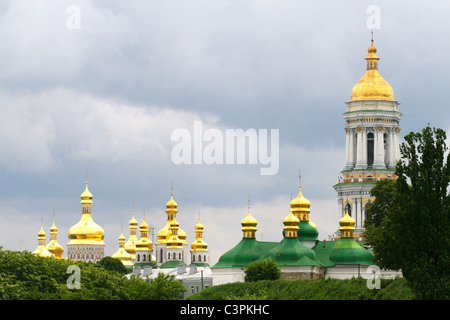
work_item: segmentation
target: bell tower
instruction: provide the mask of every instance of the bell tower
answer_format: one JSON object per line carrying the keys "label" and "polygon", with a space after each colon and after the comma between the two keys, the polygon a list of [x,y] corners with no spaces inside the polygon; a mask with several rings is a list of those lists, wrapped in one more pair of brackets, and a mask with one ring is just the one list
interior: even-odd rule
{"label": "bell tower", "polygon": [[[343,114],[345,121],[346,145],[346,163],[337,184],[333,186],[337,193],[338,207],[338,215],[343,218],[347,212],[355,221],[354,238],[360,238],[364,231],[364,221],[366,217],[366,212],[375,199],[370,196],[370,191],[377,181],[381,179],[396,179],[395,172],[396,163],[400,159],[399,140],[399,122],[402,115],[398,110],[399,102],[394,99],[394,93],[392,88],[386,80],[379,74],[377,51],[372,40],[366,59],[366,72],[353,88],[351,99],[346,102],[347,110]],[[340,237],[340,230],[335,234]]]}

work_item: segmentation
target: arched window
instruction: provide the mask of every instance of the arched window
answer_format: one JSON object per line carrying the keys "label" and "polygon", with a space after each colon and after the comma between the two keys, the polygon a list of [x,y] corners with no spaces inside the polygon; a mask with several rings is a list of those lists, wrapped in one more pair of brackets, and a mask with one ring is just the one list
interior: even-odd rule
{"label": "arched window", "polygon": [[140,255],[138,253],[137,257],[137,261],[140,261]]}
{"label": "arched window", "polygon": [[367,163],[368,167],[372,167],[373,166],[374,158],[374,134],[371,132],[367,134]]}
{"label": "arched window", "polygon": [[352,212],[350,203],[348,202],[346,202],[345,207],[345,212],[349,211],[348,212],[349,216],[352,216]]}
{"label": "arched window", "polygon": [[192,262],[195,262],[195,255],[193,255],[192,258]]}

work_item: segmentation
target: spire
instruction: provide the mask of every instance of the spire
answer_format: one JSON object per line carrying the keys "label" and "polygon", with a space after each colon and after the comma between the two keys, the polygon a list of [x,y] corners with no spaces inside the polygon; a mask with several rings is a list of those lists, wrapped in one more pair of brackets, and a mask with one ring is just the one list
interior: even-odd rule
{"label": "spire", "polygon": [[90,208],[90,207],[92,203],[93,196],[90,192],[88,188],[88,172],[86,169],[86,186],[84,191],[81,195],[81,203],[83,206],[84,207],[89,207],[89,210],[83,210],[83,213],[91,213]]}

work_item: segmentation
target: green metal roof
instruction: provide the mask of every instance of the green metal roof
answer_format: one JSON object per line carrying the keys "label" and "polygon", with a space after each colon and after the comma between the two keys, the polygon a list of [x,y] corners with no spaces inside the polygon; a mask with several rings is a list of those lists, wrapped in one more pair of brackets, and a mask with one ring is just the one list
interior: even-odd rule
{"label": "green metal roof", "polygon": [[296,238],[284,238],[282,242],[268,251],[264,254],[263,258],[274,258],[278,265],[321,265],[316,261],[317,257],[316,254],[313,250],[306,247]]}
{"label": "green metal roof", "polygon": [[373,260],[373,254],[364,248],[360,245],[352,238],[341,238],[336,244],[329,257],[329,259],[337,263],[347,263],[358,264],[371,265],[375,264]]}
{"label": "green metal roof", "polygon": [[268,242],[260,242],[255,239],[249,238],[243,238],[236,246],[222,255],[219,260],[212,268],[244,267],[248,265],[249,263],[258,259],[262,257],[265,252],[271,248],[279,244],[280,243]]}
{"label": "green metal roof", "polygon": [[167,261],[158,268],[175,268],[180,264],[188,266],[182,261],[178,260],[169,260],[171,261]]}
{"label": "green metal roof", "polygon": [[299,226],[298,235],[298,239],[302,241],[302,240],[306,240],[313,241],[318,240],[318,230],[306,221],[300,221]]}

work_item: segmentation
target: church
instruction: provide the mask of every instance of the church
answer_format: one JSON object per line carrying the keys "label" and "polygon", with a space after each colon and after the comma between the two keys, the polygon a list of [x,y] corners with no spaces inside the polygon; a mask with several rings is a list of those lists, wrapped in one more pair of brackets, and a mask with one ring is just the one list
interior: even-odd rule
{"label": "church", "polygon": [[[279,242],[256,241],[257,221],[251,214],[249,205],[247,216],[241,221],[243,235],[241,241],[234,247],[222,255],[217,263],[212,268],[215,285],[231,282],[244,281],[243,267],[254,261],[270,258],[276,262],[281,270],[283,278],[288,279],[308,278],[313,279],[322,277],[343,279],[361,276],[368,278],[373,270],[373,255],[367,248],[363,247],[364,223],[367,211],[374,200],[370,195],[370,191],[379,179],[395,179],[395,164],[400,159],[399,144],[399,121],[402,115],[398,110],[399,102],[395,100],[392,87],[379,73],[377,52],[372,39],[366,59],[366,72],[353,88],[350,100],[346,102],[347,109],[344,114],[346,138],[346,160],[342,175],[334,188],[337,193],[339,215],[343,218],[339,220],[339,228],[331,240],[319,240],[317,228],[310,218],[310,202],[303,196],[301,184],[298,196],[290,202],[290,212],[283,220],[283,239]],[[381,269],[380,276],[386,278],[401,276],[401,272]]]}
{"label": "church", "polygon": [[[256,241],[257,223],[257,213],[252,214],[249,202],[247,215],[241,221],[242,240],[223,254],[215,265],[210,266],[208,245],[203,239],[204,226],[199,221],[195,226],[196,239],[189,247],[186,234],[177,220],[178,206],[174,199],[172,187],[170,200],[166,204],[167,223],[157,234],[157,240],[154,244],[149,237],[149,226],[144,218],[140,225],[135,218],[134,209],[129,224],[129,237],[127,241],[122,231],[118,239],[118,250],[111,256],[120,260],[134,275],[149,278],[156,277],[158,273],[173,274],[188,287],[189,294],[209,286],[244,280],[243,267],[254,261],[271,258],[278,264],[285,279],[316,278],[336,278],[369,277],[374,265],[373,256],[369,249],[364,247],[364,222],[367,212],[374,200],[369,192],[379,179],[395,179],[395,164],[400,159],[399,144],[399,122],[402,115],[398,110],[399,102],[395,100],[392,87],[379,73],[377,51],[372,40],[366,59],[366,72],[353,88],[350,100],[346,102],[347,110],[343,114],[345,120],[346,148],[345,164],[337,183],[333,187],[336,191],[340,219],[339,228],[331,239],[319,240],[317,227],[311,220],[311,202],[304,197],[300,180],[298,195],[290,201],[290,213],[279,218],[283,221],[282,239],[278,242]],[[104,257],[104,229],[93,221],[91,209],[93,197],[89,190],[86,175],[86,187],[81,195],[82,215],[80,221],[69,229],[66,258],[96,263]],[[38,247],[32,254],[47,257],[63,258],[63,248],[57,241],[57,229],[53,218],[50,243],[46,245],[46,235],[42,225],[38,235]],[[402,275],[400,271],[381,270],[381,277],[389,278]]]}

